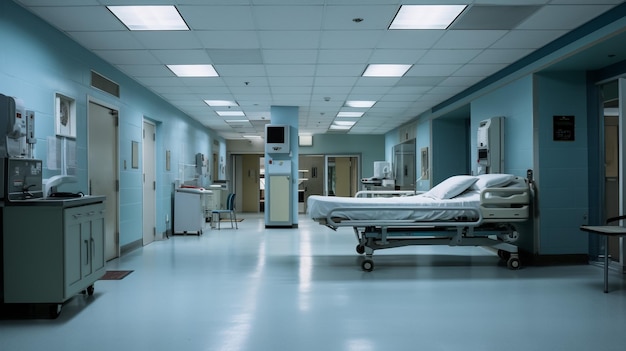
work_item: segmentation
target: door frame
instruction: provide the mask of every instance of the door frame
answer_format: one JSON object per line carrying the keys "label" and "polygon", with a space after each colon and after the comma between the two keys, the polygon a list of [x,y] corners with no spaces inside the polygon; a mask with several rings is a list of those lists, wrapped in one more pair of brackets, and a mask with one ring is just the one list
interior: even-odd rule
{"label": "door frame", "polygon": [[156,219],[157,191],[158,187],[157,182],[156,161],[157,140],[156,136],[157,132],[157,124],[144,116],[142,123],[142,139],[145,140],[145,125],[148,124],[154,128],[154,141],[151,153],[152,158],[153,156],[152,165],[153,167],[149,170],[154,179],[153,194],[154,192],[154,201],[151,205],[145,203],[145,175],[149,172],[146,172],[146,165],[147,165],[145,157],[146,147],[146,143],[142,141],[142,174],[143,178],[142,187],[142,201],[143,205],[142,208],[143,214],[142,225],[145,230],[146,226],[146,217],[145,213],[148,205],[151,209],[154,222],[150,224],[154,228],[153,233],[152,240],[146,240],[146,232],[142,236],[143,246],[150,243],[157,239],[156,237],[157,217]]}
{"label": "door frame", "polygon": [[[115,154],[114,153],[116,167],[115,172],[116,178],[119,182],[120,169],[119,171],[120,150],[119,143],[119,113],[120,109],[119,106],[112,104],[89,95],[87,95],[87,121],[86,119],[87,128],[87,185],[89,189],[89,193],[91,193],[91,187],[89,183],[91,176],[91,170],[88,150],[90,146],[89,135],[89,104],[93,103],[116,112],[118,119],[116,123],[114,140]],[[119,200],[119,187],[116,191],[116,198],[112,203],[111,199],[106,199],[105,205],[110,212],[110,208],[106,204],[114,204],[115,226],[113,233],[115,242],[115,252],[114,257],[108,257],[105,251],[105,259],[108,261],[117,258],[121,256],[121,248],[119,234],[120,233],[119,226],[119,220],[120,216],[119,209],[120,205]],[[105,235],[105,240],[107,239]]]}
{"label": "door frame", "polygon": [[356,186],[355,185],[357,193],[359,189],[358,183],[361,176],[361,154],[325,154],[324,157],[324,186],[323,191],[324,196],[328,196],[329,191],[328,186],[328,178],[329,162],[329,158],[334,157],[344,157],[342,158],[348,157],[357,159],[356,173],[354,179]]}

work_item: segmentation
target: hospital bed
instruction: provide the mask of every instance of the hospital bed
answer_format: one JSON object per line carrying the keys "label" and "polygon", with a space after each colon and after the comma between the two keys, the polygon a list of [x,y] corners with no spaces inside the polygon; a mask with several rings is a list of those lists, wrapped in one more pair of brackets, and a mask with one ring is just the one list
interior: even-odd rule
{"label": "hospital bed", "polygon": [[373,254],[375,250],[415,245],[484,246],[496,249],[500,258],[506,261],[508,268],[519,269],[521,265],[517,247],[513,244],[518,238],[518,232],[514,223],[528,220],[532,186],[532,170],[526,178],[505,174],[489,174],[474,176],[452,176],[425,193],[392,197],[354,197],[310,196],[307,201],[308,214],[313,220],[334,230],[340,227],[352,227],[358,242],[356,249],[357,253],[366,255],[360,267],[366,271],[372,271],[374,267]]}

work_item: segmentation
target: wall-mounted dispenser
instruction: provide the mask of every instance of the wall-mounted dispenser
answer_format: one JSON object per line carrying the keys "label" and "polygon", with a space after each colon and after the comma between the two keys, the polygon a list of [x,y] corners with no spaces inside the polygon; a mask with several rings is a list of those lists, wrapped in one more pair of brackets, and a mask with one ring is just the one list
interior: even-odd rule
{"label": "wall-mounted dispenser", "polygon": [[504,117],[494,117],[480,122],[477,133],[477,146],[478,159],[477,174],[492,173],[501,173],[504,169]]}
{"label": "wall-mounted dispenser", "polygon": [[26,137],[27,133],[26,122],[26,115],[22,101],[18,99],[0,94],[0,157],[27,157],[27,150]]}

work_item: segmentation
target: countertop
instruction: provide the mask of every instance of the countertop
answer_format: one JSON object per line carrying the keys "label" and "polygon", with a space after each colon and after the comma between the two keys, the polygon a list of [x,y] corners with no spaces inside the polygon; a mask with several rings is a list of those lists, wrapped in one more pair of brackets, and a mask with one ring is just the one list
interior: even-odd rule
{"label": "countertop", "polygon": [[14,200],[10,202],[6,202],[3,206],[46,206],[63,207],[67,208],[72,207],[82,206],[90,204],[104,202],[107,196],[99,195],[89,195],[87,196],[66,198],[60,197],[55,197],[41,198],[21,200]]}

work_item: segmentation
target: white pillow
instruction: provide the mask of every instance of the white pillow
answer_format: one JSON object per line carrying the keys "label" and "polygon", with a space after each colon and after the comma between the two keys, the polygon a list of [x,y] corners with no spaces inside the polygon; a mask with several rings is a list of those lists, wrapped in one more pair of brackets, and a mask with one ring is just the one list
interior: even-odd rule
{"label": "white pillow", "polygon": [[424,194],[424,196],[430,197],[436,199],[450,199],[460,194],[469,188],[473,184],[477,181],[477,177],[466,175],[459,175],[457,176],[453,176],[447,179],[440,183]]}
{"label": "white pillow", "polygon": [[504,187],[510,183],[514,180],[515,176],[510,174],[482,174],[476,176],[478,180],[471,186],[471,189],[476,190],[482,190],[486,188],[493,187]]}

